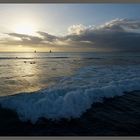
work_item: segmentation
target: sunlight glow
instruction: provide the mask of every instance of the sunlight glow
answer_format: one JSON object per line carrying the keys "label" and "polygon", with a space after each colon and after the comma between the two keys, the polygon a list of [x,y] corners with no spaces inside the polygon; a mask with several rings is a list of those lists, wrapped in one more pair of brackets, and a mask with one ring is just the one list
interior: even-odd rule
{"label": "sunlight glow", "polygon": [[21,22],[15,25],[14,30],[16,33],[22,34],[26,34],[30,35],[35,33],[36,29],[35,24],[33,22],[29,21],[23,21],[25,22]]}

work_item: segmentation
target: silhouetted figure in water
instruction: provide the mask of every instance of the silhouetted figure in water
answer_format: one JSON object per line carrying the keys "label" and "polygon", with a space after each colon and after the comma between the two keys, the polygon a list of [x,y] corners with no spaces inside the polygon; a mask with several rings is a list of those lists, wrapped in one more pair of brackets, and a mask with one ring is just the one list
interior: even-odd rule
{"label": "silhouetted figure in water", "polygon": [[33,52],[36,53],[36,50]]}
{"label": "silhouetted figure in water", "polygon": [[52,52],[50,49],[50,54]]}
{"label": "silhouetted figure in water", "polygon": [[37,62],[33,61],[31,62],[29,63],[31,64],[35,64]]}

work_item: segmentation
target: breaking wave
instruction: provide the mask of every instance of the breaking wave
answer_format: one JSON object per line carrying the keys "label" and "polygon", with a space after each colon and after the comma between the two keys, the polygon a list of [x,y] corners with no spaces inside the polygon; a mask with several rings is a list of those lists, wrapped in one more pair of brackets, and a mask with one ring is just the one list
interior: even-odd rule
{"label": "breaking wave", "polygon": [[90,108],[93,103],[99,102],[103,102],[104,98],[111,98],[115,96],[120,96],[124,94],[124,92],[128,92],[136,90],[140,90],[140,77],[139,79],[140,71],[140,65],[121,66],[117,66],[113,65],[111,66],[90,66],[80,69],[75,75],[61,79],[57,85],[50,87],[44,90],[41,90],[37,92],[29,94],[30,93],[21,93],[17,95],[11,96],[0,97],[0,103],[2,107],[11,109],[17,111],[19,118],[23,121],[31,120],[33,124],[40,118],[42,117],[50,119],[57,120],[63,118],[69,118],[67,119],[73,118],[80,117],[86,110]]}

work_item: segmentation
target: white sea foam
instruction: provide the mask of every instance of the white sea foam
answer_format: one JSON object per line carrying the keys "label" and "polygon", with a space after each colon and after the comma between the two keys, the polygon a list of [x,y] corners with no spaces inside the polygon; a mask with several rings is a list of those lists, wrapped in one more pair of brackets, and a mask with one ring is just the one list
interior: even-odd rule
{"label": "white sea foam", "polygon": [[16,110],[21,120],[25,121],[30,120],[34,123],[41,117],[49,118],[50,119],[71,118],[80,117],[82,114],[84,112],[91,107],[92,104],[98,102],[102,102],[104,98],[111,98],[115,96],[119,96],[123,95],[125,91],[129,92],[135,90],[140,90],[140,77],[139,79],[140,71],[140,65],[134,66],[136,65],[126,66],[117,66],[91,66],[80,69],[76,74],[70,77],[66,77],[60,80],[60,81],[56,86],[48,88],[49,89],[39,91],[35,93],[31,94],[27,93],[23,93],[13,96],[0,97],[0,103],[2,107],[11,109]]}

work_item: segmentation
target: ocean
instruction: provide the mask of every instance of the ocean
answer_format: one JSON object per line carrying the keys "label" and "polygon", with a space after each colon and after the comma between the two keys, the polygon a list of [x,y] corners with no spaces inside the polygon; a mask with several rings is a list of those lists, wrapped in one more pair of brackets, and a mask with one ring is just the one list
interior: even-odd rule
{"label": "ocean", "polygon": [[41,117],[57,120],[61,118],[76,118],[82,115],[86,110],[90,108],[93,103],[103,102],[104,98],[111,98],[116,96],[120,96],[124,95],[124,92],[130,92],[136,90],[140,90],[140,53],[123,52],[111,53],[95,53],[91,52],[85,53],[56,53],[0,53],[0,103],[3,107],[11,109],[16,110],[21,120],[24,121],[30,120],[34,123]]}

